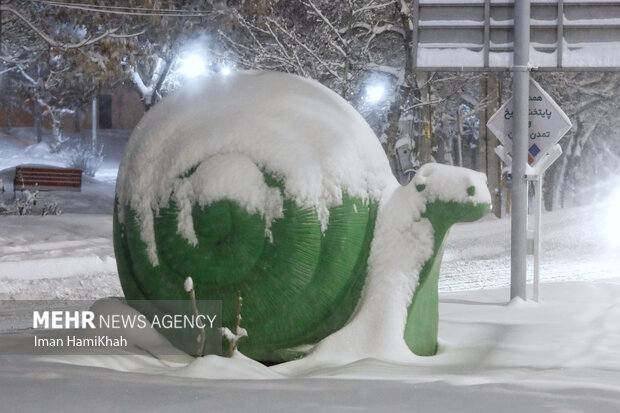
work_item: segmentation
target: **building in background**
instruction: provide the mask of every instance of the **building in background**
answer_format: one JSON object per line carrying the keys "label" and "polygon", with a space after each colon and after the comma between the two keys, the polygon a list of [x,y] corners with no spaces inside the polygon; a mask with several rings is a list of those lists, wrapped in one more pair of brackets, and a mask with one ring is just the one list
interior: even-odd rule
{"label": "building in background", "polygon": [[[138,93],[126,84],[120,84],[112,88],[102,90],[97,97],[97,126],[104,134],[106,129],[123,130],[131,131],[137,124],[144,114],[144,106],[140,100]],[[0,110],[0,127],[4,133],[10,133],[11,128],[37,128],[38,109],[33,100],[29,101],[21,98],[14,94],[13,102],[2,102]],[[81,136],[86,137],[90,136],[92,123],[92,104],[81,106],[74,114],[64,115],[61,126],[62,133],[69,136]],[[39,111],[41,118],[41,127],[44,131],[52,129],[52,119],[46,115],[45,110]]]}

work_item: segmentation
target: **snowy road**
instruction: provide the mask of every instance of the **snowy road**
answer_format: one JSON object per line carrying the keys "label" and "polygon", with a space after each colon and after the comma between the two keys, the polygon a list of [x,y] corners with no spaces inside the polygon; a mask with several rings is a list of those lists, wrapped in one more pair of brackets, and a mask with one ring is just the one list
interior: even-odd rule
{"label": "snowy road", "polygon": [[64,214],[59,216],[9,216],[0,218],[0,299],[84,299],[121,294],[120,285],[118,281],[112,243],[111,215]]}
{"label": "snowy road", "polygon": [[[603,279],[620,276],[620,250],[615,239],[610,239],[614,234],[609,231],[608,217],[610,213],[604,203],[591,206],[567,209],[542,214],[542,237],[541,282],[580,281]],[[510,219],[497,220],[488,216],[484,221],[473,223],[456,225],[450,233],[442,266],[440,284],[440,291],[457,291],[495,288],[510,285]],[[532,277],[532,257],[529,257],[528,280]]]}
{"label": "snowy road", "polygon": [[355,411],[382,412],[451,412],[468,413],[501,412],[505,413],[518,412],[526,413],[543,412],[571,413],[582,412],[617,413],[620,409],[618,394],[612,390],[581,388],[533,388],[526,383],[517,385],[490,383],[455,386],[444,382],[414,384],[401,381],[386,380],[318,379],[297,379],[270,381],[207,381],[126,373],[121,375],[112,371],[39,363],[24,363],[20,360],[4,360],[1,365],[0,386],[3,397],[3,413],[14,413],[44,411],[49,413],[60,412],[102,412],[119,411],[142,412],[198,412],[206,411],[229,412],[347,412]]}
{"label": "snowy road", "polygon": [[[122,295],[117,277],[111,235],[111,215],[71,214],[58,216],[1,217],[0,230],[0,299],[14,298],[19,299],[97,299],[112,295]],[[593,206],[569,209],[543,214],[543,234],[541,272],[541,282],[580,281],[620,277],[620,250],[608,239],[605,219],[607,212],[603,203]],[[496,219],[489,216],[482,221],[456,225],[450,233],[442,266],[440,291],[445,292],[495,288],[508,286],[510,278],[510,219]],[[544,295],[544,285],[540,291]]]}

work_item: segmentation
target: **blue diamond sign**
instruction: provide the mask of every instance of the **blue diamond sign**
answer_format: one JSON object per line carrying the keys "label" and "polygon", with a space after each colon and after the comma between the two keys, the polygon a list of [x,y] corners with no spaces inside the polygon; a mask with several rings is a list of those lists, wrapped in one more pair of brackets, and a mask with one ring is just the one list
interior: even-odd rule
{"label": "blue diamond sign", "polygon": [[[528,147],[532,166],[536,165],[570,129],[572,125],[568,117],[559,106],[542,88],[536,81],[530,79],[529,100],[529,142]],[[486,127],[497,137],[504,146],[508,155],[512,157],[512,134],[513,100],[511,97],[489,120]]]}

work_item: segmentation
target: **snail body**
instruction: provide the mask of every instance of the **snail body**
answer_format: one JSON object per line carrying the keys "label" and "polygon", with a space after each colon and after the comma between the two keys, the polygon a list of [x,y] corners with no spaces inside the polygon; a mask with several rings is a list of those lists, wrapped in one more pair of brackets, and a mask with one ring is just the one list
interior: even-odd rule
{"label": "snail body", "polygon": [[[365,308],[365,298],[377,291],[373,285],[389,280],[394,268],[408,263],[383,263],[382,247],[393,242],[409,249],[413,240],[387,225],[398,204],[411,201],[415,205],[402,205],[399,214],[413,213],[418,222],[432,222],[425,207],[433,202],[454,202],[480,209],[487,199],[459,193],[456,200],[436,196],[433,174],[418,177],[418,186],[398,187],[376,136],[360,115],[337,95],[316,82],[285,74],[246,71],[225,77],[214,76],[197,85],[192,85],[167,97],[144,117],[131,137],[120,167],[114,216],[114,244],[121,284],[127,300],[188,300],[183,281],[192,276],[197,300],[222,300],[222,326],[234,327],[239,295],[243,298],[242,323],[249,335],[238,344],[241,352],[255,359],[277,361],[295,356],[288,349],[316,342],[337,332]],[[409,308],[416,287],[424,266],[433,256],[433,225],[425,223],[431,238],[429,248],[413,247],[417,261],[408,276]],[[184,336],[167,336],[174,344],[192,354],[196,344]],[[484,194],[484,177],[464,184]],[[408,194],[398,201],[401,190]]]}

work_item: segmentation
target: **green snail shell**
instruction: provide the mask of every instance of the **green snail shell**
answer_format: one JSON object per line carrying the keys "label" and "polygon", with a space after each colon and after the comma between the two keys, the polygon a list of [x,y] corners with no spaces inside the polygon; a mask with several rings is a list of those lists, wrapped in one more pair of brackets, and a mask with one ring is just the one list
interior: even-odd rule
{"label": "green snail shell", "polygon": [[[318,341],[343,326],[357,306],[366,275],[366,269],[381,191],[392,176],[379,142],[366,123],[342,98],[315,82],[288,75],[271,73],[240,73],[228,78],[212,77],[193,90],[186,89],[169,96],[148,113],[133,133],[120,168],[114,216],[114,243],[120,281],[127,300],[188,300],[183,281],[191,275],[198,300],[223,300],[222,326],[234,327],[238,295],[243,297],[242,325],[250,335],[239,343],[240,351],[254,359],[280,361],[284,349]],[[251,186],[235,195],[206,198],[198,193],[222,177],[220,192],[225,193],[227,187],[248,184],[243,179],[218,176],[238,172],[224,162],[230,158],[247,167],[260,185],[282,203],[273,214],[249,206],[236,197],[252,192]],[[167,336],[174,344],[190,353],[196,352],[195,340],[171,335]],[[298,169],[287,156],[300,156]],[[235,117],[229,117],[230,108],[235,108]]]}
{"label": "green snail shell", "polygon": [[[285,216],[272,224],[273,243],[265,237],[263,217],[249,214],[231,201],[221,201],[206,207],[195,206],[192,212],[197,228],[198,245],[193,247],[177,233],[176,217],[178,212],[174,205],[161,209],[155,225],[160,264],[154,268],[146,253],[146,246],[141,239],[138,221],[130,209],[124,225],[114,220],[115,249],[121,283],[127,299],[187,300],[183,285],[184,277],[192,276],[198,299],[223,300],[223,325],[234,326],[238,294],[243,297],[243,325],[251,334],[240,343],[240,350],[253,358],[271,360],[278,357],[274,351],[317,341],[341,327],[348,319],[358,301],[365,278],[367,261],[377,209],[376,203],[366,204],[360,200],[344,196],[343,205],[330,209],[330,225],[323,235],[315,210],[297,208],[293,201],[285,201]],[[174,343],[191,352],[195,350],[195,343]]]}

